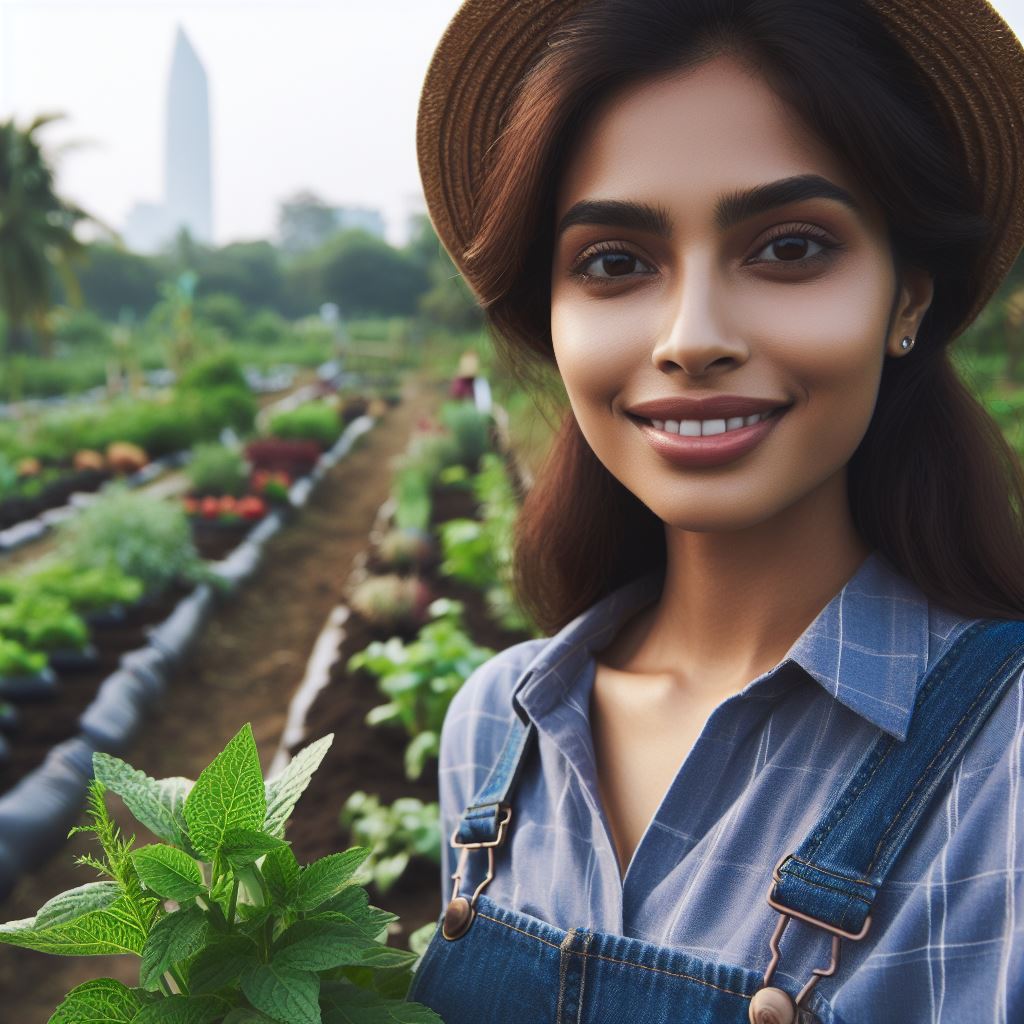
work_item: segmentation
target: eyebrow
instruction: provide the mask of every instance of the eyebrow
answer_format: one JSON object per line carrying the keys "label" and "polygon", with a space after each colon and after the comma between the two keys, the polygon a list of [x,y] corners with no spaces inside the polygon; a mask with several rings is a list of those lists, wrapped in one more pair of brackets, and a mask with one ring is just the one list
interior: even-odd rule
{"label": "eyebrow", "polygon": [[[862,213],[861,204],[845,189],[818,175],[808,174],[781,179],[744,190],[739,190],[723,194],[716,202],[714,216],[717,230],[724,231],[754,216],[778,207],[799,201],[817,198],[829,199],[840,203],[857,213]],[[556,237],[560,237],[569,227],[580,224],[596,224],[635,229],[669,239],[673,233],[672,219],[664,207],[641,202],[620,200],[583,200],[571,207],[558,224]]]}

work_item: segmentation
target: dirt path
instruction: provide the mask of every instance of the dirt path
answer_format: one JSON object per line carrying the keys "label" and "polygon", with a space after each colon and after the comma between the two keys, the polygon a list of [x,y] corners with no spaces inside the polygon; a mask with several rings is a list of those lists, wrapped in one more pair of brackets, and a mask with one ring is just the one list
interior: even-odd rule
{"label": "dirt path", "polygon": [[[153,777],[196,776],[246,720],[251,722],[266,770],[279,740],[291,694],[301,678],[310,650],[350,571],[355,556],[364,549],[375,514],[391,489],[390,460],[404,450],[415,420],[439,407],[444,389],[409,378],[401,404],[389,410],[358,447],[325,477],[307,505],[290,525],[270,541],[263,566],[235,600],[221,608],[208,627],[188,665],[172,683],[162,716],[153,718],[126,759]],[[139,963],[135,957],[61,958],[0,946],[0,1019],[16,1024],[45,1024],[65,993],[77,983],[107,975],[137,985]],[[80,835],[36,874],[23,879],[7,901],[0,903],[0,921],[29,917],[54,894],[93,879],[93,872],[72,866],[72,857],[91,848]],[[123,828],[139,833],[139,844],[152,841],[130,816],[118,814]]]}

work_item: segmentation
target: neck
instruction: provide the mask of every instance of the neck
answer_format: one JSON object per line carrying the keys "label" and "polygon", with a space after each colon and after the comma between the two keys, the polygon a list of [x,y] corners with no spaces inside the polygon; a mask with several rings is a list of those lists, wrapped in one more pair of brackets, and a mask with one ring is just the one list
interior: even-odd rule
{"label": "neck", "polygon": [[742,531],[716,533],[681,530],[666,524],[667,565],[662,597],[628,626],[614,660],[638,672],[664,674],[692,695],[722,700],[779,662],[796,639],[857,570],[871,550],[855,530],[849,512],[844,473],[800,502],[770,519]]}

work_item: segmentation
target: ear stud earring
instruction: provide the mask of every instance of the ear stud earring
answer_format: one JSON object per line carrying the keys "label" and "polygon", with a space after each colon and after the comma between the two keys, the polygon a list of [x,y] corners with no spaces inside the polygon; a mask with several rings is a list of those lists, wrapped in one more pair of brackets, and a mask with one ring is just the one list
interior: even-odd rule
{"label": "ear stud earring", "polygon": [[900,344],[901,348],[905,351],[909,351],[913,346],[915,342],[914,337],[906,336],[902,338]]}

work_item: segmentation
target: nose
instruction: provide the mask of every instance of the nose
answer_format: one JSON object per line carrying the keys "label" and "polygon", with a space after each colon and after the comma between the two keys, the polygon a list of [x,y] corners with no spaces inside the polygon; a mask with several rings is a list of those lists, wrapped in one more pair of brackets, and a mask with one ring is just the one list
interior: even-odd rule
{"label": "nose", "polygon": [[656,368],[671,373],[679,370],[691,377],[703,377],[716,368],[723,370],[741,365],[750,357],[747,344],[729,329],[728,297],[722,284],[710,269],[692,268],[680,282],[674,300],[667,309],[665,321],[652,351],[652,361]]}

